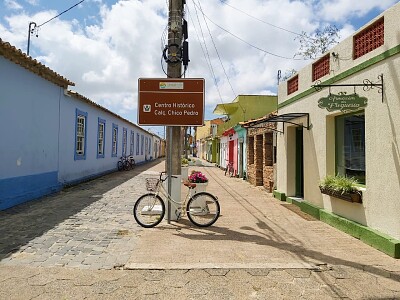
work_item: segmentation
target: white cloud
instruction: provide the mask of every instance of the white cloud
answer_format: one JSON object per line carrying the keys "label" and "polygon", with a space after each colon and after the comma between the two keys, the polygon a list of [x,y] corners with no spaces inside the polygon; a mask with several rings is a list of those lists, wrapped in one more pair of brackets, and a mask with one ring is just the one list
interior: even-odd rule
{"label": "white cloud", "polygon": [[361,17],[365,15],[373,9],[385,10],[399,1],[395,0],[379,0],[381,1],[373,0],[354,1],[342,0],[324,0],[320,1],[319,8],[317,11],[320,16],[325,20],[341,22],[346,20],[354,16]]}
{"label": "white cloud", "polygon": [[9,9],[18,10],[22,9],[22,6],[15,0],[4,0],[4,2],[5,6]]}
{"label": "white cloud", "polygon": [[24,0],[29,4],[34,6],[38,5],[38,0]]}
{"label": "white cloud", "polygon": [[[31,36],[31,55],[76,84],[73,89],[96,102],[132,121],[136,121],[137,91],[137,80],[141,77],[166,77],[161,67],[162,49],[166,42],[161,39],[167,23],[168,10],[166,1],[155,0],[139,1],[118,1],[111,6],[107,6],[105,1],[91,0],[92,6],[97,7],[97,11],[91,11],[87,17],[96,19],[95,24],[85,25],[85,20],[75,19],[69,22],[67,17],[54,20],[40,28],[39,37]],[[206,79],[206,118],[210,118],[215,105],[224,102],[231,102],[238,94],[273,94],[276,90],[278,69],[284,74],[286,70],[299,69],[308,62],[289,59],[282,59],[253,48],[249,44],[277,55],[292,58],[299,47],[294,34],[268,25],[215,0],[204,0],[200,2],[204,12],[215,23],[228,31],[223,30],[207,20],[208,28],[200,11],[195,11],[194,1],[187,1],[186,19],[189,23],[189,36],[190,62],[186,77],[198,77]],[[374,7],[382,8],[394,2],[387,0],[362,2],[366,9],[355,3],[348,7],[346,0],[322,1],[316,6],[317,1],[272,0],[268,1],[252,0],[231,0],[229,4],[259,19],[294,32],[311,32],[326,22],[329,15],[334,16],[339,20],[346,20],[354,13],[364,14]],[[29,22],[33,20],[39,25],[60,13],[55,11],[43,11],[32,15],[25,13],[14,14],[5,18],[7,24],[0,24],[0,37],[25,51],[27,38],[26,34]],[[348,20],[339,24],[342,40],[355,30]],[[215,79],[209,67],[208,57],[210,57]],[[208,53],[204,53],[203,35],[206,42]],[[230,33],[248,42],[248,44],[233,37]],[[218,51],[219,58],[214,48],[213,40]],[[198,23],[197,15],[202,25],[201,30]],[[218,90],[214,84],[214,80],[218,81]]]}

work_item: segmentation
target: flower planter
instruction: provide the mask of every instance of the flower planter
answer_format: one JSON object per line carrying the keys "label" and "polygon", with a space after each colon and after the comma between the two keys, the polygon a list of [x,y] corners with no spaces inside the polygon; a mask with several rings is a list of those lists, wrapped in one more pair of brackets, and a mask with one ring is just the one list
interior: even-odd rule
{"label": "flower planter", "polygon": [[181,166],[181,177],[182,181],[186,181],[188,178],[188,171],[189,167],[187,166]]}
{"label": "flower planter", "polygon": [[349,193],[341,193],[333,190],[327,189],[320,187],[320,189],[321,193],[340,199],[350,202],[357,203],[362,203],[362,192],[360,191]]}
{"label": "flower planter", "polygon": [[[204,182],[206,183],[196,183],[196,187],[189,192],[191,193],[190,195],[191,197],[200,192],[205,192],[208,184],[208,182]],[[199,198],[194,202],[196,205],[198,209],[203,210],[207,205],[204,199],[203,198]]]}
{"label": "flower planter", "polygon": [[206,190],[206,188],[208,184],[208,182],[204,182],[206,183],[196,183],[196,187],[195,188],[191,190],[191,196],[192,196],[196,193],[201,192],[205,192]]}

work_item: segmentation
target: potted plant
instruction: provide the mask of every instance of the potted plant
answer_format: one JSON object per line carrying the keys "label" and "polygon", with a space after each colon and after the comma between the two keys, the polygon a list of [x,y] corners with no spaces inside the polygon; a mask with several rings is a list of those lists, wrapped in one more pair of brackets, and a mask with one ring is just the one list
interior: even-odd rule
{"label": "potted plant", "polygon": [[335,176],[331,175],[327,175],[319,184],[319,186],[321,193],[329,195],[346,201],[358,203],[362,203],[362,192],[356,188],[356,184],[358,183],[356,179],[352,177],[348,177],[340,175]]}
{"label": "potted plant", "polygon": [[208,180],[206,176],[201,172],[199,171],[193,170],[188,178],[188,181],[192,183],[196,183],[196,187],[193,189],[193,193],[201,192],[202,191],[206,191],[206,187],[208,184]]}

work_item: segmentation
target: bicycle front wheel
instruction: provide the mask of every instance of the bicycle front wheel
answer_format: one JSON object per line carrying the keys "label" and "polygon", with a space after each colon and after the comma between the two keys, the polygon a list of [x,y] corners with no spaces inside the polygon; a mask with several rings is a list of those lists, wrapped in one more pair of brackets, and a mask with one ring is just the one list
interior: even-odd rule
{"label": "bicycle front wheel", "polygon": [[126,162],[125,160],[123,164],[123,168],[126,172],[127,171],[131,168],[130,164],[126,159]]}
{"label": "bicycle front wheel", "polygon": [[133,214],[135,219],[137,223],[143,227],[148,228],[154,227],[161,222],[165,214],[165,206],[163,201],[161,197],[153,193],[147,193],[149,194],[142,195],[136,202],[133,209]]}
{"label": "bicycle front wheel", "polygon": [[201,227],[206,227],[210,226],[216,222],[220,214],[220,206],[218,201],[216,197],[209,193],[205,192],[199,192],[189,199],[187,206],[187,214],[190,221],[195,225]]}

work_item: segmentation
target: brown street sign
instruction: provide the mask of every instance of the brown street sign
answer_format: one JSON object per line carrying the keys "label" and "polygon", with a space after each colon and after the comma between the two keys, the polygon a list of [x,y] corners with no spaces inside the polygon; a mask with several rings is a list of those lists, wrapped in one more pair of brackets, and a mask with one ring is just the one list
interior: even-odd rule
{"label": "brown street sign", "polygon": [[196,79],[180,78],[156,79],[140,78],[138,84],[139,89],[138,104],[138,125],[156,125],[179,126],[202,126],[204,123],[204,79]]}

